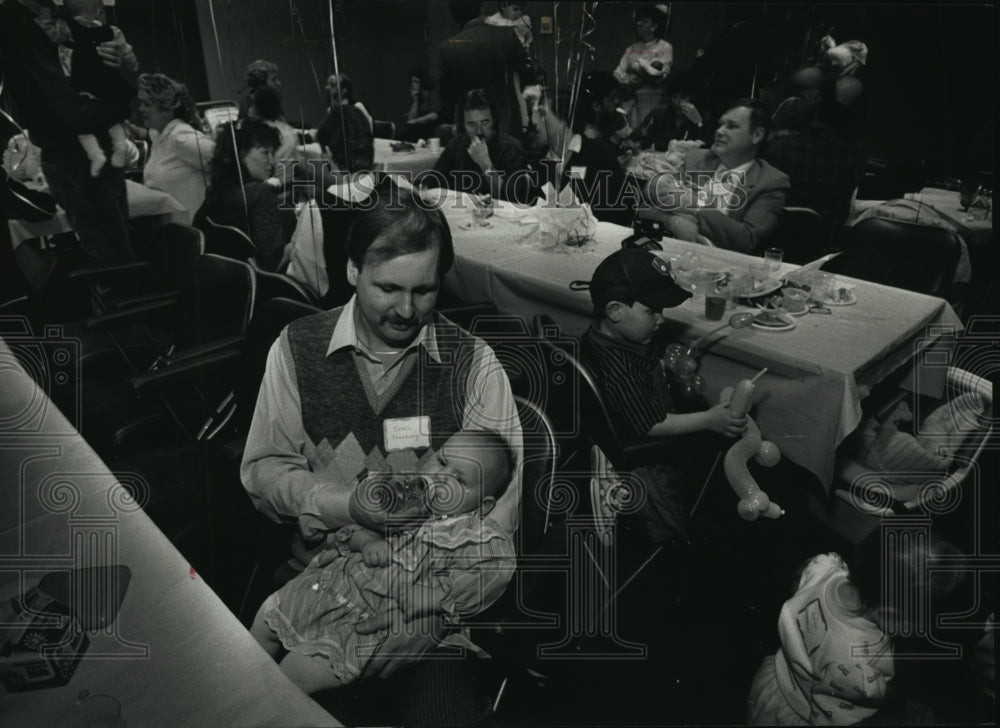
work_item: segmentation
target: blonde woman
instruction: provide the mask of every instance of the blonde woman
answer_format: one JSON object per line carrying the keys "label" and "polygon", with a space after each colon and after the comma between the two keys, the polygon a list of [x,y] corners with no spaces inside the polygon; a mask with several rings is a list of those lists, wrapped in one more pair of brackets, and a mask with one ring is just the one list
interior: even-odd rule
{"label": "blonde woman", "polygon": [[146,186],[166,192],[185,207],[189,223],[203,203],[209,178],[209,163],[215,151],[215,144],[202,130],[202,124],[187,88],[182,84],[162,74],[142,74],[138,81],[139,111],[147,128],[133,128],[133,135],[149,141],[150,151],[148,160],[143,170],[143,181]]}

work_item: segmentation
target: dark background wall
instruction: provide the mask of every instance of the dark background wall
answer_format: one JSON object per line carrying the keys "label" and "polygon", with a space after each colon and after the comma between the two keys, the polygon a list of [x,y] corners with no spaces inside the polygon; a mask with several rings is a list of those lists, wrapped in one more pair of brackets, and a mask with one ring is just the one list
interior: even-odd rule
{"label": "dark background wall", "polygon": [[[700,47],[714,55],[716,104],[725,96],[748,94],[756,74],[758,90],[779,80],[782,73],[801,64],[805,44],[832,27],[836,39],[862,38],[871,51],[865,77],[867,113],[866,146],[871,155],[922,163],[931,176],[959,175],[962,160],[974,154],[991,164],[993,153],[996,15],[993,6],[948,4],[845,5],[841,4],[673,3],[667,39],[674,45],[675,69],[691,68]],[[127,0],[113,10],[140,55],[144,69],[158,70],[185,80],[198,99],[238,97],[244,69],[254,58],[269,58],[281,67],[287,116],[316,124],[326,108],[321,86],[332,67],[328,0]],[[353,78],[356,94],[378,119],[399,121],[407,106],[407,74],[412,65],[421,65],[436,73],[438,44],[458,30],[445,0],[332,0],[340,67]],[[553,79],[558,56],[560,81],[565,83],[567,54],[575,47],[581,16],[580,3],[560,2],[558,12],[560,36],[539,34],[540,17],[553,15],[553,2],[528,2],[542,67]],[[598,26],[589,39],[596,49],[586,68],[612,70],[632,38],[632,11],[640,3],[600,2],[595,15]],[[483,4],[492,13],[493,3]]]}

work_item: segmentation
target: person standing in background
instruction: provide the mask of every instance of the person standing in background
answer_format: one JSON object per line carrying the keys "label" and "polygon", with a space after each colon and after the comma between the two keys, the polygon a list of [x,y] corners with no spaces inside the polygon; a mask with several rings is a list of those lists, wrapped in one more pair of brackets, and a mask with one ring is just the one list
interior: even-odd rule
{"label": "person standing in background", "polygon": [[[106,154],[110,155],[111,147],[107,129],[121,121],[117,109],[107,105],[86,103],[74,90],[61,65],[59,50],[39,21],[40,5],[6,1],[0,4],[0,41],[5,100],[20,123],[32,131],[32,141],[42,149],[42,169],[52,194],[66,212],[86,254],[99,265],[117,265],[134,261],[127,225],[128,215],[124,170],[106,164],[96,177],[91,177],[91,165],[78,140],[80,134],[95,134]],[[135,54],[123,35],[95,47],[104,65],[117,71],[125,82],[135,86],[138,64]]]}
{"label": "person standing in background", "polygon": [[635,95],[630,114],[630,126],[635,129],[660,102],[663,83],[671,71],[673,59],[672,45],[663,39],[669,14],[667,6],[661,4],[653,6],[644,6],[635,12],[636,42],[627,48],[614,72],[614,77],[626,90]]}

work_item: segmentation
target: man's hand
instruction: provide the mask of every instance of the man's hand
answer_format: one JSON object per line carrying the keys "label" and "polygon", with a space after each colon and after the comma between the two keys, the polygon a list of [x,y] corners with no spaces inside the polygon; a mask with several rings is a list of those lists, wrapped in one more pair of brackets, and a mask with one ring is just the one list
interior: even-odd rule
{"label": "man's hand", "polygon": [[376,541],[370,541],[364,544],[362,548],[362,557],[365,564],[370,567],[384,567],[389,565],[390,561],[389,545],[387,541],[381,539]]}
{"label": "man's hand", "polygon": [[112,40],[100,44],[95,48],[104,65],[113,68],[118,68],[123,65],[125,56],[125,47],[129,45],[123,41]]}
{"label": "man's hand", "polygon": [[733,411],[727,404],[720,403],[706,411],[708,427],[711,431],[733,438],[742,436],[746,430],[748,419],[745,413]]}
{"label": "man's hand", "polygon": [[313,543],[322,539],[331,530],[321,519],[309,514],[303,514],[298,519],[298,525],[300,534],[306,543]]}
{"label": "man's hand", "polygon": [[670,215],[667,221],[667,226],[672,236],[680,240],[691,242],[696,242],[699,234],[698,221],[694,215],[683,213],[675,213]]}
{"label": "man's hand", "polygon": [[493,168],[492,162],[488,150],[486,142],[477,136],[471,143],[468,148],[468,152],[472,160],[481,168],[483,172],[487,172]]}
{"label": "man's hand", "polygon": [[386,513],[382,504],[379,499],[380,489],[386,487],[377,479],[367,478],[361,480],[350,496],[348,505],[350,520],[356,524],[380,533],[386,533]]}
{"label": "man's hand", "polygon": [[360,676],[363,679],[378,677],[385,680],[401,668],[420,661],[425,655],[436,647],[445,636],[446,630],[438,614],[406,623],[399,609],[394,609],[355,624],[355,630],[360,634],[369,634],[382,630],[388,630],[388,636],[368,663]]}
{"label": "man's hand", "polygon": [[113,68],[123,68],[133,72],[138,70],[138,62],[132,46],[127,41],[125,37],[117,27],[111,26],[114,33],[114,39],[97,45],[96,50],[104,65]]}

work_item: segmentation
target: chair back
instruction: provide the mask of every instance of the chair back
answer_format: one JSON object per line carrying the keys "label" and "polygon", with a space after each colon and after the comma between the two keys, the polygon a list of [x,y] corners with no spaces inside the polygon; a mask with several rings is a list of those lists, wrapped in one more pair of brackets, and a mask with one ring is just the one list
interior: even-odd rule
{"label": "chair back", "polygon": [[524,446],[519,527],[517,535],[517,554],[522,555],[536,552],[539,543],[551,525],[554,515],[552,506],[554,499],[558,499],[554,489],[559,486],[556,481],[557,445],[553,426],[546,414],[538,405],[522,397],[514,396],[521,424]]}
{"label": "chair back", "polygon": [[288,299],[311,306],[315,306],[316,301],[313,295],[298,281],[284,274],[270,272],[255,268],[255,274],[257,281],[253,317],[257,316],[259,311],[264,304],[270,300],[278,298]]}
{"label": "chair back", "polygon": [[777,225],[767,245],[785,250],[784,261],[799,264],[807,263],[824,255],[830,245],[831,233],[830,227],[816,211],[806,207],[785,207]]}
{"label": "chair back", "polygon": [[535,335],[546,350],[545,360],[549,370],[546,380],[549,397],[549,412],[556,410],[557,431],[581,435],[594,444],[598,445],[613,462],[621,460],[620,440],[616,434],[611,418],[596,381],[578,357],[578,349],[566,346],[559,338],[559,327],[549,315],[539,314],[534,317]]}
{"label": "chair back", "polygon": [[955,233],[944,228],[884,218],[871,217],[863,220],[850,229],[846,237],[844,252],[825,267],[829,271],[925,294],[946,297],[950,291],[961,252],[961,241]]}
{"label": "chair back", "polygon": [[181,293],[181,320],[186,322],[178,333],[177,348],[182,349],[198,346],[227,339],[237,339],[245,336],[251,315],[256,288],[256,280],[253,267],[247,263],[212,254],[206,254],[197,259],[192,282]]}
{"label": "chair back", "polygon": [[217,129],[220,125],[237,120],[239,115],[239,107],[236,102],[229,100],[221,100],[217,101],[200,102],[195,104],[196,108],[205,120],[210,134],[214,136]]}
{"label": "chair back", "polygon": [[244,433],[248,430],[265,370],[268,353],[283,329],[293,321],[323,311],[318,308],[300,300],[280,297],[273,297],[262,302],[256,309],[248,328],[240,362],[239,377],[234,390],[237,409],[234,423],[240,433]]}
{"label": "chair back", "polygon": [[256,261],[256,247],[248,235],[242,230],[236,227],[216,223],[210,218],[205,218],[205,249],[207,253],[242,261]]}
{"label": "chair back", "polygon": [[167,223],[159,227],[156,246],[151,250],[150,261],[152,273],[162,284],[163,290],[182,290],[189,286],[193,277],[197,261],[205,252],[205,235],[199,230],[189,225],[178,223]]}
{"label": "chair back", "polygon": [[390,121],[373,120],[373,136],[376,138],[395,139],[395,124]]}
{"label": "chair back", "polygon": [[532,334],[528,324],[523,317],[511,315],[483,315],[473,316],[469,331],[489,344],[508,377],[513,393],[521,395],[534,402],[542,404],[546,394],[544,390],[545,376],[541,359],[542,351],[537,340]]}

